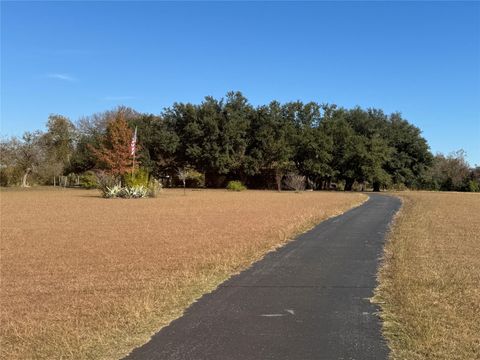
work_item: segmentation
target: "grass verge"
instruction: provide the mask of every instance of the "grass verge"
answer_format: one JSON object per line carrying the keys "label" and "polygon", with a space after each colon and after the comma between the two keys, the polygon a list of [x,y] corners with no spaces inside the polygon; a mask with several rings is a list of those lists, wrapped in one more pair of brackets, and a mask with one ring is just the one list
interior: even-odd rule
{"label": "grass verge", "polygon": [[382,307],[383,330],[391,349],[391,359],[420,360],[459,360],[480,359],[480,194],[461,193],[405,192],[396,194],[402,198],[403,206],[397,216],[385,250],[384,261],[379,274],[379,284],[374,300]]}

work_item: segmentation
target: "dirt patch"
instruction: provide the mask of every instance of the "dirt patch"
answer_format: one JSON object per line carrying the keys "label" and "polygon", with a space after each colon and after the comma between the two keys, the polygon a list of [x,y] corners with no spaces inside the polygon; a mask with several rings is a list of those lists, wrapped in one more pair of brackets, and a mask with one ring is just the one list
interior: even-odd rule
{"label": "dirt patch", "polygon": [[109,200],[99,198],[96,191],[77,190],[37,191],[31,189],[27,191],[1,191],[1,357],[10,359],[51,358],[93,359],[117,358],[148,340],[150,335],[180,315],[185,308],[201,295],[213,289],[232,274],[243,269],[274,247],[323,219],[338,214],[364,201],[366,197],[360,194],[306,192],[301,194],[254,191],[235,193],[214,190],[190,191],[184,197],[182,191],[168,190],[157,199]]}

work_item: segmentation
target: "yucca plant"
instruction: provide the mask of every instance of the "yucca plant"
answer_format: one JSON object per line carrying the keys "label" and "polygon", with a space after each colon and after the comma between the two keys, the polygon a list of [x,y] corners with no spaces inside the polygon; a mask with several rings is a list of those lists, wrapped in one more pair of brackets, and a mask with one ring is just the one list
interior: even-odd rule
{"label": "yucca plant", "polygon": [[122,197],[129,198],[143,198],[147,197],[148,192],[148,188],[144,186],[130,186],[132,187],[127,187],[123,188],[123,190],[121,194]]}
{"label": "yucca plant", "polygon": [[106,186],[102,191],[105,198],[114,198],[118,197],[122,195],[122,187],[118,185],[115,185],[111,187]]}

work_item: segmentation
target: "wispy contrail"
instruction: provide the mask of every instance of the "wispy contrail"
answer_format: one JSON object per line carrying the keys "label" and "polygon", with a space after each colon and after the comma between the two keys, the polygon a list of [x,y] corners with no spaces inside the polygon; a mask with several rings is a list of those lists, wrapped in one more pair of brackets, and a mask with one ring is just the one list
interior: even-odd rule
{"label": "wispy contrail", "polygon": [[68,74],[56,73],[49,73],[51,74],[47,74],[46,77],[54,79],[58,79],[60,80],[73,82],[77,80],[77,79],[72,76]]}

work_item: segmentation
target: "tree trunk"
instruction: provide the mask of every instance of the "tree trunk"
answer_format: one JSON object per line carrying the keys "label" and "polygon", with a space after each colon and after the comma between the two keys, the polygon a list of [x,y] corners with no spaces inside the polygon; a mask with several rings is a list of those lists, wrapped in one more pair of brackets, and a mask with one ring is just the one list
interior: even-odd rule
{"label": "tree trunk", "polygon": [[354,180],[351,179],[347,179],[346,181],[344,190],[347,191],[351,191],[354,183]]}
{"label": "tree trunk", "polygon": [[281,182],[283,175],[283,174],[280,170],[276,170],[275,175],[275,180],[277,185],[277,189],[280,193],[281,189]]}
{"label": "tree trunk", "polygon": [[22,178],[22,182],[21,187],[28,187],[27,178],[31,170],[32,169],[28,168]]}
{"label": "tree trunk", "polygon": [[380,190],[380,183],[378,182],[373,182],[373,191],[375,192],[379,192]]}

